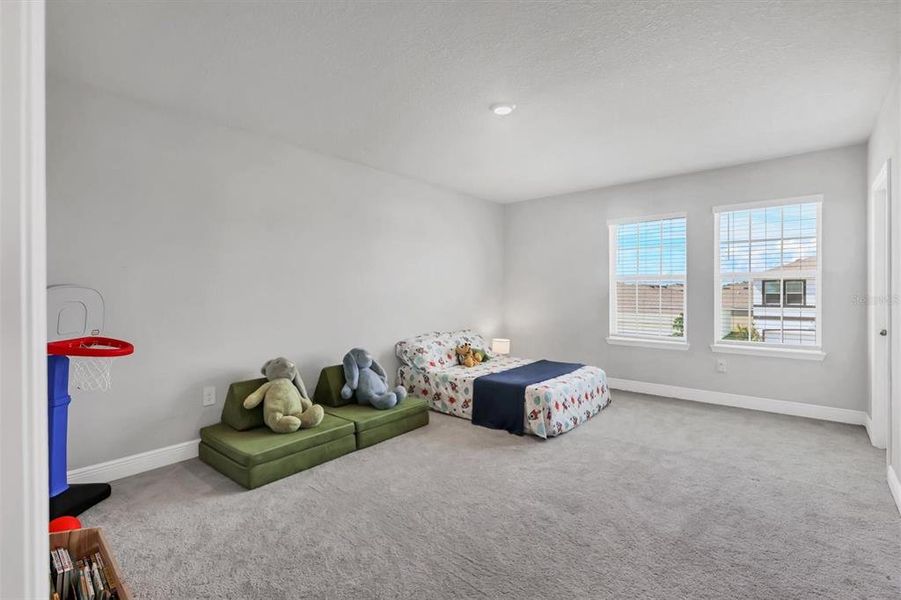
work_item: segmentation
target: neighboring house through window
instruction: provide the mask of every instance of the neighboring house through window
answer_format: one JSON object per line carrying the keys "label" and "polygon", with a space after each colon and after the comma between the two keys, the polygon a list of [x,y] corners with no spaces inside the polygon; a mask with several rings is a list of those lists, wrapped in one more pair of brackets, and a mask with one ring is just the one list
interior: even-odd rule
{"label": "neighboring house through window", "polygon": [[715,209],[718,250],[716,261],[717,294],[716,307],[717,344],[790,347],[815,349],[821,346],[821,315],[819,297],[821,264],[819,260],[821,197],[811,197],[749,205],[727,206]]}

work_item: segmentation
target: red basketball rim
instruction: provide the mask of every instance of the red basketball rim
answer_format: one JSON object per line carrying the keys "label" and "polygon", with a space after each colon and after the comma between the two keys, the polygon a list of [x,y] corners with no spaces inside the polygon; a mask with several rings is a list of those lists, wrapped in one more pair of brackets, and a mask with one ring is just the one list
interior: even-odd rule
{"label": "red basketball rim", "polygon": [[130,355],[134,352],[134,347],[131,343],[113,338],[93,336],[48,342],[48,355],[58,355],[88,357],[114,357]]}

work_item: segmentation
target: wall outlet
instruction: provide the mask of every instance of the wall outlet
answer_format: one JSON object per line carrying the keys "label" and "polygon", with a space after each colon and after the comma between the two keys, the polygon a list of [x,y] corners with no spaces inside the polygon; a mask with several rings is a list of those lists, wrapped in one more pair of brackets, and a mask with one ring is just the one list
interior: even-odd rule
{"label": "wall outlet", "polygon": [[213,386],[205,386],[203,389],[203,406],[213,406],[216,402],[216,388]]}
{"label": "wall outlet", "polygon": [[716,361],[716,371],[723,374],[727,373],[727,364],[725,359],[719,358]]}

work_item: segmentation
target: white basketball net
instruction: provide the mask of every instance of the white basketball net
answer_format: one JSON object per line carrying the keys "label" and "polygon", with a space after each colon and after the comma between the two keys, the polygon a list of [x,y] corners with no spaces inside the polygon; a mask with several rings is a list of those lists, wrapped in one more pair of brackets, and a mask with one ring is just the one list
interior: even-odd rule
{"label": "white basketball net", "polygon": [[111,385],[111,365],[114,357],[70,357],[70,380],[73,384],[75,389],[81,391],[107,391]]}

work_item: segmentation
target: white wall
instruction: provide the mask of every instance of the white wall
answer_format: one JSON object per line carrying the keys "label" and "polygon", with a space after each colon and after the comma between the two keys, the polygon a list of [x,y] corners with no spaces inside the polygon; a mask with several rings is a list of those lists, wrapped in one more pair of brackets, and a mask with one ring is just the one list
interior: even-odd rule
{"label": "white wall", "polygon": [[[891,87],[885,99],[868,144],[868,188],[887,160],[891,159],[890,187],[891,199],[891,236],[893,242],[892,275],[892,290],[893,298],[901,298],[901,216],[901,180],[899,180],[899,160],[901,160],[901,98],[898,93],[901,82],[896,80]],[[901,441],[897,437],[901,431],[901,363],[901,320],[896,317],[891,327],[892,356],[892,392],[891,431],[895,434],[888,437],[888,463],[895,467],[901,464]]]}
{"label": "white wall", "polygon": [[[218,420],[228,382],[257,376],[259,366],[267,359],[282,354],[298,361],[311,393],[321,367],[338,363],[346,350],[355,345],[367,346],[390,370],[394,370],[393,342],[424,331],[472,326],[491,334],[498,328],[501,304],[503,208],[369,168],[311,153],[272,139],[222,127],[52,78],[48,90],[48,283],[78,283],[100,289],[107,303],[106,333],[135,342],[137,353],[114,364],[112,392],[76,395],[70,408],[69,467],[74,468],[197,438],[199,428]],[[200,394],[204,384],[217,386],[218,405],[203,409]]]}
{"label": "white wall", "polygon": [[[861,145],[509,205],[506,210],[505,293],[505,333],[512,338],[515,354],[574,360],[600,365],[611,377],[858,410],[866,407],[866,309],[852,298],[866,293],[866,146]],[[823,362],[739,355],[714,355],[709,347],[714,338],[714,239],[712,206],[823,193],[822,254],[823,349],[828,355]],[[688,211],[688,351],[609,346],[604,340],[608,333],[608,219]],[[715,372],[715,356],[727,359],[728,374]]]}
{"label": "white wall", "polygon": [[[235,130],[53,78],[48,90],[48,282],[79,283],[101,289],[107,302],[107,333],[135,341],[137,354],[116,362],[112,392],[76,395],[70,413],[70,469],[196,438],[198,427],[217,421],[228,382],[254,376],[263,360],[281,353],[298,361],[311,389],[322,366],[337,363],[347,347],[366,345],[393,370],[393,342],[425,330],[468,326],[512,336],[516,353],[598,363],[613,377],[860,410],[866,409],[865,308],[851,299],[866,293],[865,224],[867,148],[857,146],[521,203],[502,207],[347,162],[332,159],[250,133]],[[727,355],[729,374],[717,375],[709,345],[713,338],[713,205],[824,193],[824,362]],[[685,210],[689,217],[689,350],[684,352],[607,346],[607,219]],[[217,386],[217,406],[201,407],[202,386]]]}

